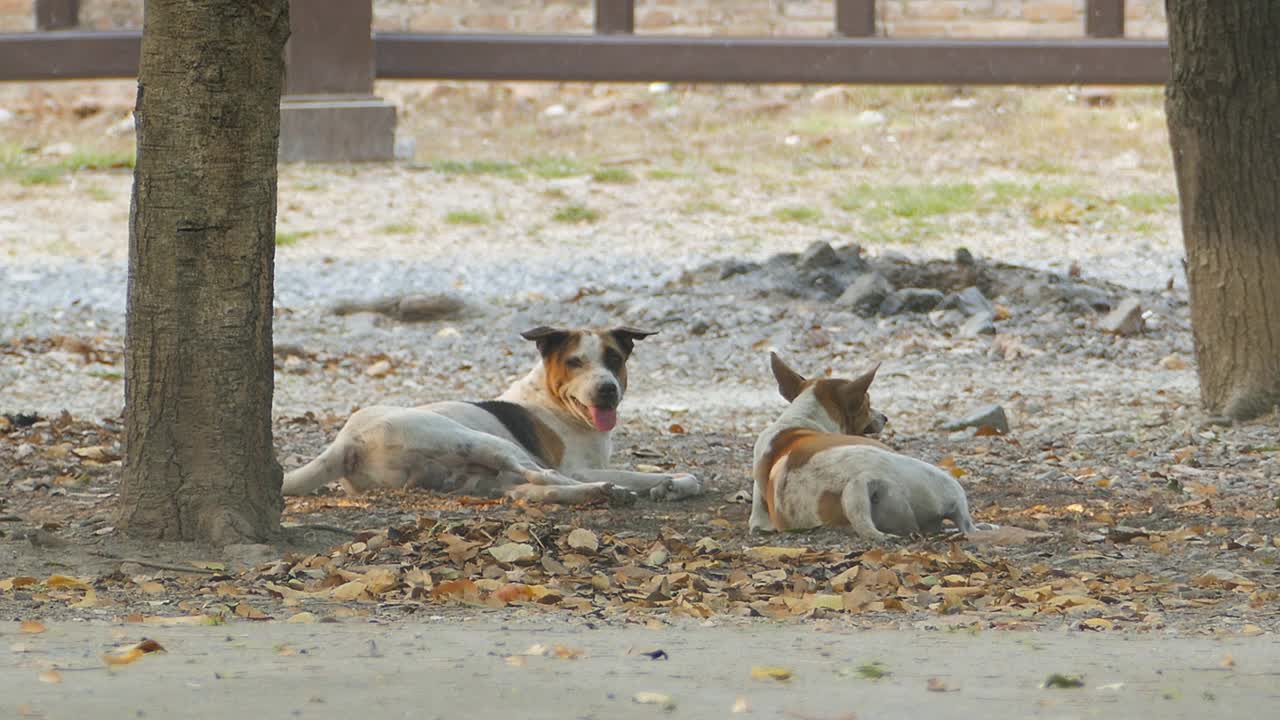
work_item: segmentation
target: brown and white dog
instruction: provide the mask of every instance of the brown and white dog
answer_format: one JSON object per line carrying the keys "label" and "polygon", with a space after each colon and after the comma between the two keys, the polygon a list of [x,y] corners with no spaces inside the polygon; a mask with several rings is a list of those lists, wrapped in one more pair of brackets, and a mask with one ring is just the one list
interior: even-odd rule
{"label": "brown and white dog", "polygon": [[698,495],[703,491],[700,481],[690,474],[656,474],[607,469],[611,453],[611,432],[617,424],[617,409],[627,387],[626,363],[636,341],[655,333],[624,327],[608,330],[569,330],[538,327],[521,335],[535,342],[542,358],[532,370],[492,402],[441,402],[415,408],[375,406],[358,410],[348,420],[332,444],[313,461],[284,475],[284,495],[307,494],[336,479],[352,495],[374,487],[388,488],[419,487],[467,493],[500,493],[542,502],[578,503],[605,498],[619,500],[644,492],[653,500],[672,500]]}
{"label": "brown and white dog", "polygon": [[749,524],[751,531],[795,530],[823,526],[847,526],[855,535],[872,540],[884,539],[886,533],[900,535],[940,533],[943,519],[950,519],[963,534],[977,530],[969,514],[965,492],[952,475],[925,462],[893,452],[885,445],[865,435],[881,431],[886,419],[871,407],[868,391],[879,365],[853,380],[833,379],[806,380],[771,352],[771,366],[781,394],[791,405],[760,435],[755,445],[753,503]]}

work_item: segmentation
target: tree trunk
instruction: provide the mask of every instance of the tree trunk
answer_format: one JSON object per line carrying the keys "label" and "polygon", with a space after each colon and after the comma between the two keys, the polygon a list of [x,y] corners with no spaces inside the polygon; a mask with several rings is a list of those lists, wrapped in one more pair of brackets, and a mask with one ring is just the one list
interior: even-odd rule
{"label": "tree trunk", "polygon": [[1272,411],[1280,401],[1280,153],[1275,152],[1280,144],[1280,3],[1270,0],[1166,0],[1172,72],[1166,95],[1166,110],[1180,198],[1194,336],[1203,403],[1209,411],[1249,420]]}
{"label": "tree trunk", "polygon": [[271,419],[273,387],[272,323],[279,108],[284,73],[283,48],[289,29],[287,0],[146,0],[136,111],[137,158],[131,206],[126,351],[126,454],[118,523],[133,535],[166,540],[196,540],[223,544],[264,539],[279,528],[282,471],[273,454]]}

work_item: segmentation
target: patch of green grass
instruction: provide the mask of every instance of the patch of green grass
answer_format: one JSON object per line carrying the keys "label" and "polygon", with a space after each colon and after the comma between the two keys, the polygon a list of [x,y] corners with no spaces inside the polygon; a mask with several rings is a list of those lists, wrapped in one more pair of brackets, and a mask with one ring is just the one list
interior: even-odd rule
{"label": "patch of green grass", "polygon": [[299,241],[314,234],[312,231],[276,231],[275,244],[278,247],[286,247],[294,245]]}
{"label": "patch of green grass", "polygon": [[629,184],[637,181],[637,177],[629,169],[618,167],[597,169],[592,175],[592,179],[597,182],[623,184]]}
{"label": "patch of green grass", "polygon": [[1172,193],[1146,192],[1139,192],[1135,193],[1129,193],[1116,198],[1115,203],[1133,212],[1147,214],[1159,212],[1176,204],[1178,200],[1176,194]]}
{"label": "patch of green grass", "polygon": [[736,175],[738,171],[734,167],[718,163],[713,163],[710,167],[713,172],[724,175]]}
{"label": "patch of green grass", "polygon": [[576,162],[572,159],[560,157],[528,158],[524,163],[524,167],[535,176],[544,179],[557,179],[571,177],[584,174],[585,170]]}
{"label": "patch of green grass", "polygon": [[441,173],[457,175],[475,175],[488,174],[511,178],[523,178],[524,174],[520,167],[513,163],[503,161],[483,160],[460,161],[454,160],[438,160],[430,163],[431,169]]}
{"label": "patch of green grass", "polygon": [[878,680],[890,675],[891,673],[884,664],[878,661],[862,664],[856,668],[857,673],[862,679]]}
{"label": "patch of green grass", "polygon": [[656,180],[672,180],[687,177],[687,174],[676,170],[665,168],[656,168],[647,171],[646,175],[649,179]]}
{"label": "patch of green grass", "polygon": [[553,218],[555,221],[565,223],[589,223],[597,221],[600,216],[599,212],[584,205],[575,203],[563,207],[559,209],[554,213]]}
{"label": "patch of green grass", "polygon": [[875,185],[862,185],[837,198],[837,204],[841,209],[851,212],[876,210],[904,218],[916,218],[970,211],[977,209],[979,196],[977,188],[969,183],[951,184],[873,186]]}
{"label": "patch of green grass", "polygon": [[69,170],[84,170],[131,169],[135,167],[136,157],[132,151],[99,151],[88,149],[77,149],[69,156],[62,160],[59,164]]}
{"label": "patch of green grass", "polygon": [[393,235],[405,235],[414,233],[417,229],[414,224],[401,222],[399,223],[390,223],[382,226],[379,230],[379,233]]}
{"label": "patch of green grass", "polygon": [[482,211],[476,210],[455,210],[447,213],[445,217],[445,222],[449,224],[458,225],[482,225],[490,222],[490,218],[488,214]]}
{"label": "patch of green grass", "polygon": [[89,372],[90,376],[98,379],[114,381],[123,379],[123,374],[121,371],[113,370],[93,370]]}
{"label": "patch of green grass", "polygon": [[775,219],[787,222],[808,223],[814,223],[821,219],[822,215],[821,211],[816,208],[805,206],[787,206],[777,209],[772,213]]}

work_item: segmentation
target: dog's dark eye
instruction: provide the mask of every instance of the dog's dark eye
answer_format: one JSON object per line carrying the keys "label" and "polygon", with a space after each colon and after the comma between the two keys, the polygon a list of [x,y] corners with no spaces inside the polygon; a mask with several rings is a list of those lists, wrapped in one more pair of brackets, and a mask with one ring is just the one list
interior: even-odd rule
{"label": "dog's dark eye", "polygon": [[564,362],[567,368],[574,369],[578,369],[582,367],[584,363],[582,359],[578,357],[571,357]]}
{"label": "dog's dark eye", "polygon": [[604,362],[607,368],[613,372],[617,372],[621,367],[623,363],[623,357],[618,351],[610,350],[605,353]]}

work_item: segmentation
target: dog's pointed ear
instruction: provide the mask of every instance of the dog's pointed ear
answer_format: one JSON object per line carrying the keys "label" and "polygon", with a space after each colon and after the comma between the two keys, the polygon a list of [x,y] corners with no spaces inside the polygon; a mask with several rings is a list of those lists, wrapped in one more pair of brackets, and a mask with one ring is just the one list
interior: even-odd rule
{"label": "dog's pointed ear", "polygon": [[854,394],[866,394],[881,364],[877,363],[872,368],[858,377],[851,381],[850,392]]}
{"label": "dog's pointed ear", "polygon": [[633,351],[635,341],[644,339],[649,336],[657,334],[658,331],[648,331],[626,326],[611,329],[609,333],[628,356]]}
{"label": "dog's pointed ear", "polygon": [[570,337],[570,331],[546,326],[539,326],[521,333],[523,339],[535,342],[540,354],[544,357],[553,351]]}
{"label": "dog's pointed ear", "polygon": [[805,378],[790,368],[775,352],[770,352],[770,358],[772,371],[778,385],[779,392],[787,402],[792,402],[801,392],[806,381]]}

